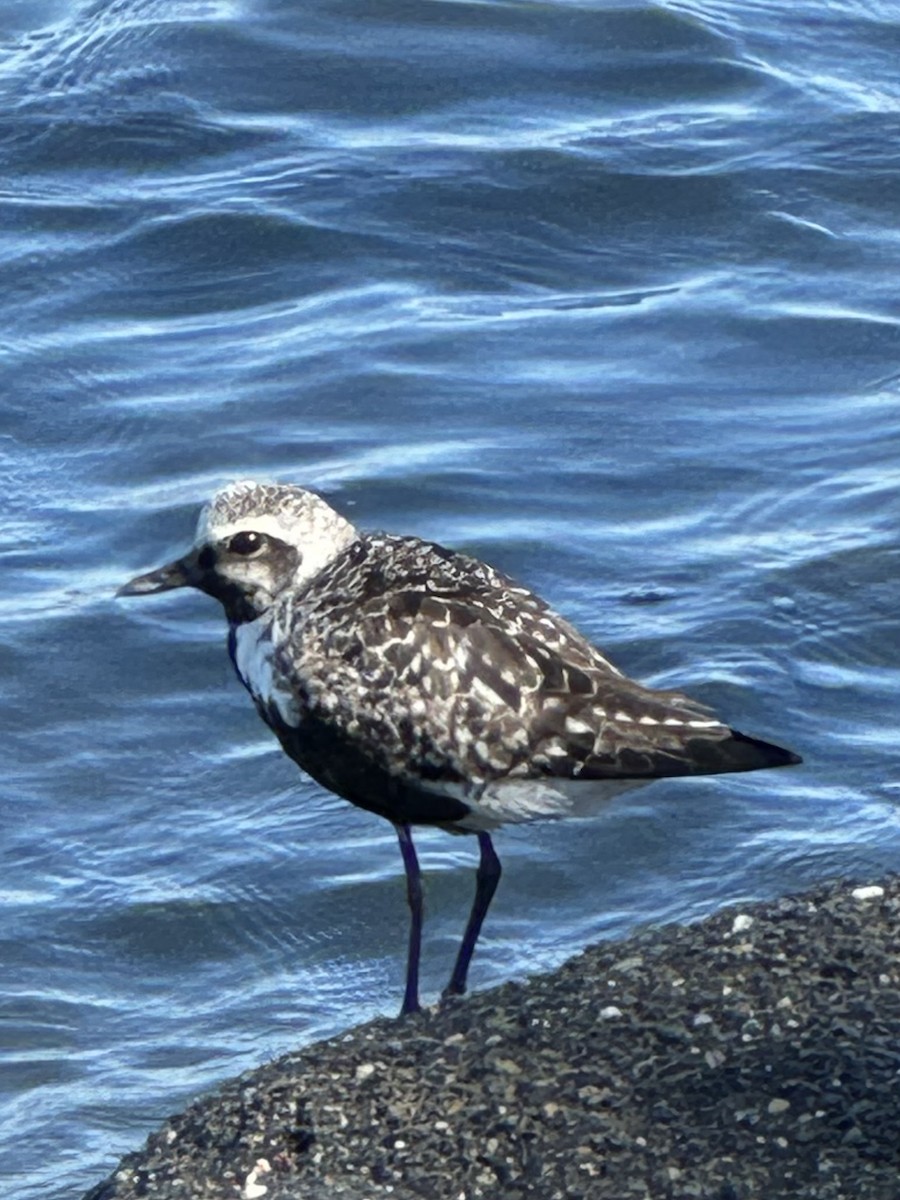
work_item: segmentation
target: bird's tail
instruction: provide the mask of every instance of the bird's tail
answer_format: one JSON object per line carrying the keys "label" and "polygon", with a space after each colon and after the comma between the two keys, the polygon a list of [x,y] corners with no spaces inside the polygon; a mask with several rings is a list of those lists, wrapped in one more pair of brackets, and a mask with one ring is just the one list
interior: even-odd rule
{"label": "bird's tail", "polygon": [[691,747],[694,770],[700,773],[722,773],[748,771],[799,764],[803,759],[796,753],[769,742],[745,734],[731,728],[730,736],[717,740],[695,739]]}

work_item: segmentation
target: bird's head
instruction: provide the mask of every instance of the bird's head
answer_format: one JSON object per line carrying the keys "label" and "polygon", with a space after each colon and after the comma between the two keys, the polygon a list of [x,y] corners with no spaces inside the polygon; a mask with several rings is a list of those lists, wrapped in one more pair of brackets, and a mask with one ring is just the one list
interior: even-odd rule
{"label": "bird's head", "polygon": [[194,545],[186,555],[162,567],[134,578],[116,592],[120,596],[152,594],[186,586],[194,587],[218,599],[234,625],[261,616],[286,586],[301,588],[358,536],[356,529],[315,493],[293,485],[263,484],[241,480],[218,492],[201,513]]}

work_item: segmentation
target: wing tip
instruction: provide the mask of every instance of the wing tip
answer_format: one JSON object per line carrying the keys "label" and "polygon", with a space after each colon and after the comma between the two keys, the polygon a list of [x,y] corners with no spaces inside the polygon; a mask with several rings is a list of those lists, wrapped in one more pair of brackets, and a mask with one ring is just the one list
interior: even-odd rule
{"label": "wing tip", "polygon": [[788,766],[801,764],[803,760],[801,756],[788,749],[762,739],[747,735],[738,730],[732,729],[730,743],[735,750],[739,750],[740,757],[747,760],[747,765],[743,769],[750,770]]}

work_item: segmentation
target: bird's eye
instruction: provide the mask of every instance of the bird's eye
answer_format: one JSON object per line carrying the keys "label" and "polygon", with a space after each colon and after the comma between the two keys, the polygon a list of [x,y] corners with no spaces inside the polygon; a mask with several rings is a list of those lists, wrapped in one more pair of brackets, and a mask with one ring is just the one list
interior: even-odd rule
{"label": "bird's eye", "polygon": [[265,545],[265,536],[253,531],[240,531],[230,538],[228,545],[228,552],[244,557],[249,557],[260,553]]}

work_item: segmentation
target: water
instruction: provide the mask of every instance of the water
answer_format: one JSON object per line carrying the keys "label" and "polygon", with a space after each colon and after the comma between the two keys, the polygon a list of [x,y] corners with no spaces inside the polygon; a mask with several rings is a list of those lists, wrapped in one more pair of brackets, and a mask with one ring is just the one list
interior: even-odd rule
{"label": "water", "polygon": [[[256,474],[319,486],[360,525],[421,534],[484,556],[545,594],[634,676],[691,690],[748,731],[782,740],[806,756],[799,770],[646,788],[591,822],[514,828],[496,839],[506,872],[472,972],[477,987],[551,967],[589,942],[656,921],[695,919],[728,901],[775,895],[842,872],[872,878],[898,864],[898,484],[900,480],[900,150],[900,14],[888,3],[494,3],[328,0],[0,0],[0,393],[3,465],[2,604],[5,777],[0,785],[3,1057],[0,1172],[20,1200],[77,1196],[171,1111],[225,1076],[399,1005],[407,920],[392,828],[320,792],[284,759],[230,674],[218,609],[196,594],[116,603],[114,587],[186,546],[200,501],[227,479]],[[446,979],[471,896],[474,844],[435,832],[418,838],[430,888],[423,990],[433,997]]]}

